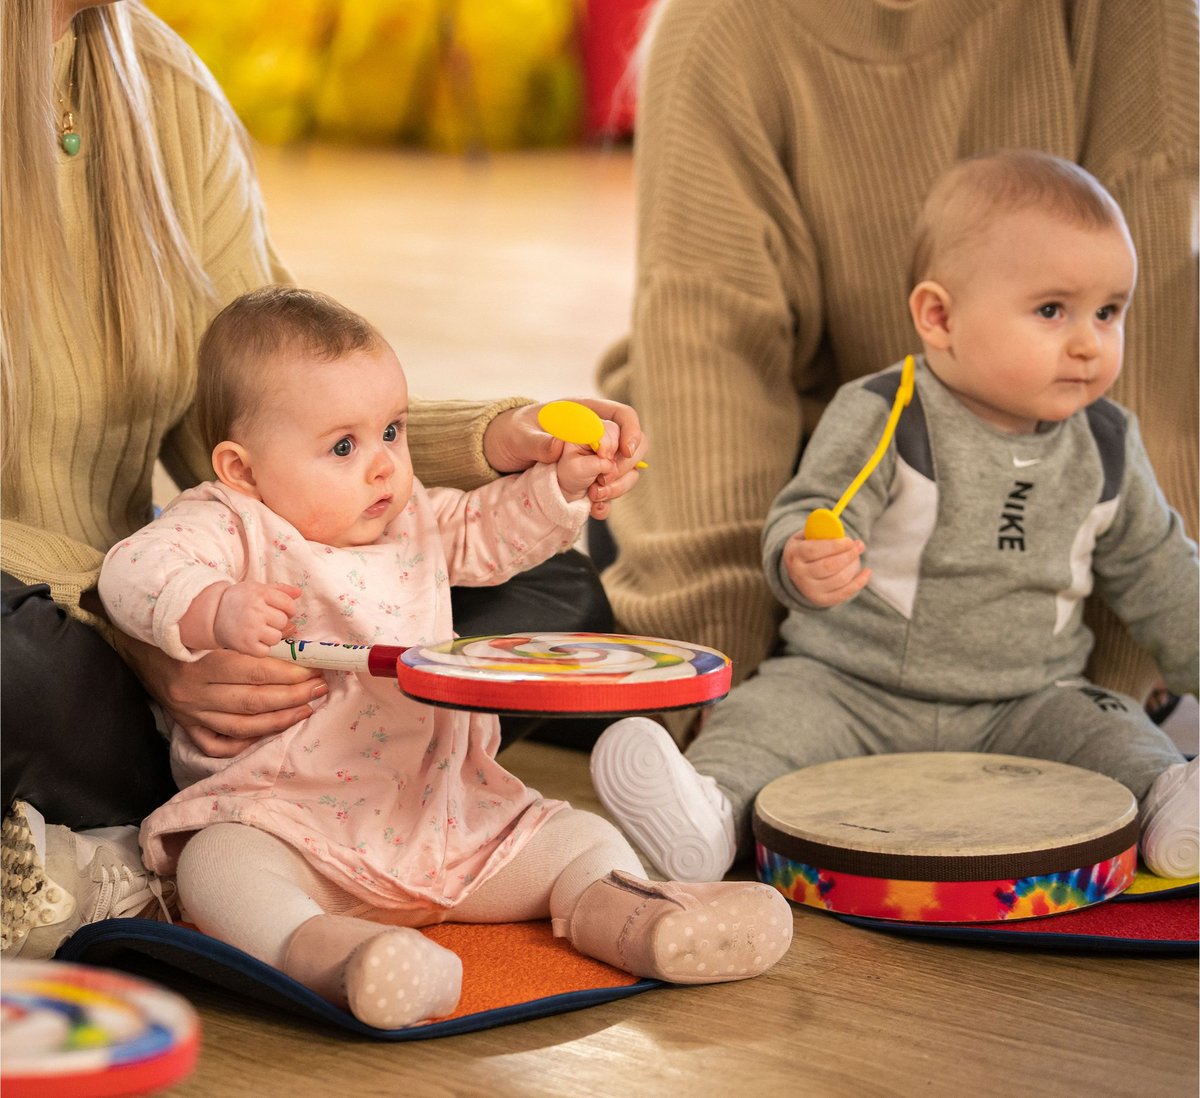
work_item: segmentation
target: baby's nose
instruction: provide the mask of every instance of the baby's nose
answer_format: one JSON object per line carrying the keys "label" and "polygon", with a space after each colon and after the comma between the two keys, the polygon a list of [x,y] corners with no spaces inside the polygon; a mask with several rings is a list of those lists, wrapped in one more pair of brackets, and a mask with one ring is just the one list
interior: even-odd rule
{"label": "baby's nose", "polygon": [[1090,321],[1085,321],[1074,326],[1072,332],[1070,346],[1072,353],[1081,356],[1092,357],[1099,353],[1100,343],[1098,334]]}
{"label": "baby's nose", "polygon": [[385,449],[380,449],[375,454],[369,468],[369,474],[372,479],[390,476],[396,466],[389,452]]}

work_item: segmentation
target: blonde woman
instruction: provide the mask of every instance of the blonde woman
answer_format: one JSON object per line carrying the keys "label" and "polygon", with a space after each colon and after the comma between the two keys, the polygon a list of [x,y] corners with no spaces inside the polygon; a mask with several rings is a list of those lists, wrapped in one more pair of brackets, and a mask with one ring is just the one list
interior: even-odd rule
{"label": "blonde woman", "polygon": [[[309,714],[324,690],[319,674],[226,652],[187,665],[112,631],[94,594],[98,568],[107,549],[150,518],[152,472],[158,459],[182,487],[211,477],[211,465],[192,418],[196,345],[208,319],[240,292],[289,277],[272,250],[245,134],[208,72],[179,38],[135,0],[101,6],[76,0],[25,0],[5,5],[1,110],[3,129],[3,531],[3,947],[7,954],[46,955],[79,923],[154,905],[129,827],[173,793],[165,748],[148,701],[152,698],[211,756],[231,757],[251,738],[282,731]],[[412,457],[427,483],[466,486],[555,457],[561,445],[537,430],[534,406],[517,399],[489,404],[442,402],[415,406],[421,445]],[[605,628],[609,609],[590,565],[576,553],[525,577],[521,591],[474,608],[483,632],[510,632],[513,614],[539,613],[541,625],[575,607],[566,629]],[[632,409],[599,400],[592,407],[620,425],[622,459],[592,496],[595,517],[631,484],[642,435]],[[66,828],[106,830],[78,836]]]}

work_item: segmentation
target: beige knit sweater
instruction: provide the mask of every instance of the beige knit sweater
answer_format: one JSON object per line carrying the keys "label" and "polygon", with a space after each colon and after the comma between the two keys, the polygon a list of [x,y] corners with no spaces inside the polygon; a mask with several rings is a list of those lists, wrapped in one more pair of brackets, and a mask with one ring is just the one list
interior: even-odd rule
{"label": "beige knit sweater", "polygon": [[[1137,413],[1163,490],[1196,536],[1197,366],[1196,257],[1192,235],[1197,179],[1196,8],[1187,0],[672,0],[650,52],[639,109],[636,154],[639,206],[637,280],[631,337],[611,350],[599,372],[603,391],[636,407],[653,445],[653,473],[614,509],[611,523],[621,555],[603,578],[623,629],[710,644],[732,655],[738,680],[753,671],[774,644],[779,612],[760,570],[760,534],[769,504],[793,471],[802,437],[839,383],[883,368],[919,347],[906,308],[910,228],[929,185],[956,158],[996,146],[1032,146],[1081,162],[1110,189],[1126,213],[1140,257],[1140,279],[1128,325],[1125,369],[1111,395]],[[1153,669],[1111,649],[1106,683],[1139,692]]]}
{"label": "beige knit sweater", "polygon": [[[32,410],[18,465],[4,483],[0,547],[3,569],[26,582],[49,582],[55,599],[83,619],[90,620],[78,607],[81,593],[94,586],[105,550],[151,518],[151,482],[158,457],[183,488],[212,476],[209,458],[189,414],[196,384],[193,359],[164,361],[144,418],[131,416],[129,396],[106,369],[98,295],[92,294],[93,309],[74,333],[65,325],[40,332],[34,358],[39,367],[32,381]],[[208,93],[180,71],[147,61],[166,171],[185,232],[217,290],[220,306],[247,289],[290,278],[271,249],[254,172],[226,115]],[[415,404],[410,438],[417,474],[428,484],[468,486],[495,476],[482,457],[481,435],[494,415],[521,400],[484,404],[452,401]],[[87,137],[77,157],[59,156],[59,193],[65,218],[69,254],[77,259],[79,281],[85,292],[98,284],[97,244],[86,179]],[[74,39],[69,33],[55,44],[54,66],[59,86],[66,86]],[[197,62],[180,40],[178,63],[184,73]],[[198,345],[207,310],[198,310],[189,344]]]}

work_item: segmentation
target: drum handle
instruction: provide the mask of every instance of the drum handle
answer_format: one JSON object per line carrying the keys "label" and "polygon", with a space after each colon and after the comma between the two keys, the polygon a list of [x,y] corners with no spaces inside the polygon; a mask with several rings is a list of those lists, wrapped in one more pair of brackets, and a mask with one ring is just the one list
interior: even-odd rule
{"label": "drum handle", "polygon": [[352,672],[366,672],[377,677],[395,677],[397,673],[397,660],[407,647],[384,645],[365,645],[287,638],[272,646],[268,652],[271,657],[309,667]]}

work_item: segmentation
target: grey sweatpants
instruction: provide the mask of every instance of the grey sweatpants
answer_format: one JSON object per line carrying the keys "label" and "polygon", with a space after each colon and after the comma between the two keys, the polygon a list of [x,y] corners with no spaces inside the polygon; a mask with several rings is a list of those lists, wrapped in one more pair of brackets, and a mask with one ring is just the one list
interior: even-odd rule
{"label": "grey sweatpants", "polygon": [[1179,750],[1133,699],[1075,678],[1013,700],[965,704],[939,702],[903,697],[804,657],[782,657],[764,661],[755,677],[738,686],[715,710],[685,755],[699,773],[714,777],[733,805],[739,849],[745,850],[751,842],[751,812],[756,794],[769,782],[800,768],[838,759],[869,754],[943,750],[998,753],[1054,760],[1104,774],[1124,784],[1141,801],[1160,772],[1184,759]]}

